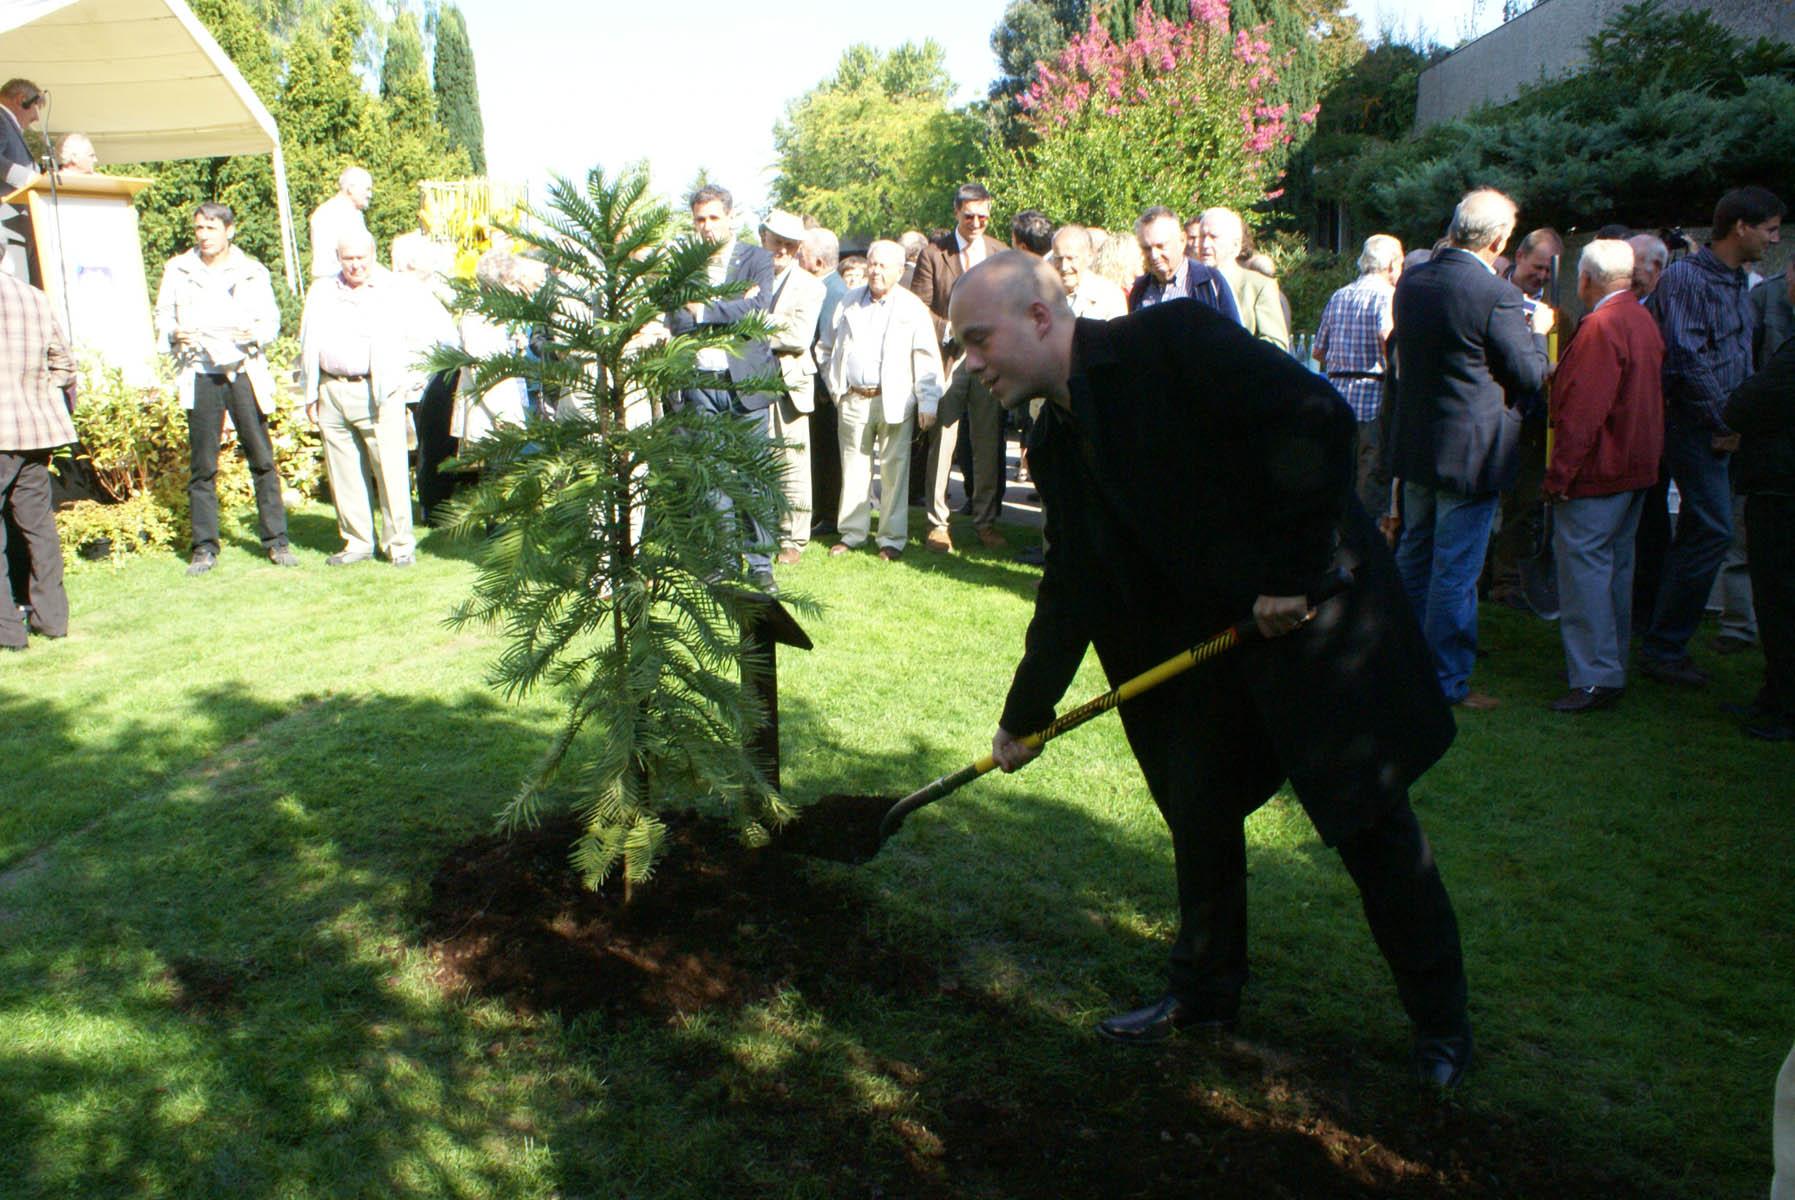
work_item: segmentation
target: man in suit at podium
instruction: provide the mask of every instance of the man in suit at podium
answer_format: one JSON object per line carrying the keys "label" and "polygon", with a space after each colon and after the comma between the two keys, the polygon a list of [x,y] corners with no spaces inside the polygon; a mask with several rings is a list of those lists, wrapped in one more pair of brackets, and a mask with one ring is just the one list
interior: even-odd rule
{"label": "man in suit at podium", "polygon": [[20,78],[13,78],[0,87],[0,140],[0,179],[5,183],[1,192],[9,193],[23,186],[38,174],[36,161],[25,138],[24,130],[40,120],[46,96],[35,84]]}

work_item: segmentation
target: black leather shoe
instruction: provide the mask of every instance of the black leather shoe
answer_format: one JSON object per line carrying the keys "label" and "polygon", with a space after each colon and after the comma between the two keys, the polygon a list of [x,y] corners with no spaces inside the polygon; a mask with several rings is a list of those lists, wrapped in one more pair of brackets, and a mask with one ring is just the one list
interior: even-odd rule
{"label": "black leather shoe", "polygon": [[1467,1028],[1446,1034],[1416,1034],[1411,1051],[1411,1065],[1417,1082],[1425,1088],[1451,1090],[1457,1086],[1472,1058],[1473,1042],[1471,1031]]}
{"label": "black leather shoe", "polygon": [[1672,685],[1695,688],[1706,687],[1712,679],[1709,673],[1696,666],[1691,658],[1685,656],[1679,660],[1666,661],[1643,657],[1638,665],[1640,673],[1655,681]]}
{"label": "black leather shoe", "polygon": [[1226,1005],[1217,1000],[1201,1007],[1185,1003],[1175,996],[1168,995],[1154,1004],[1107,1018],[1097,1024],[1098,1033],[1117,1042],[1143,1045],[1163,1042],[1182,1029],[1216,1034],[1230,1032],[1236,1024],[1238,1004]]}
{"label": "black leather shoe", "polygon": [[1611,706],[1618,701],[1624,692],[1623,688],[1615,687],[1591,686],[1580,688],[1573,688],[1549,706],[1552,711],[1560,713],[1579,713]]}

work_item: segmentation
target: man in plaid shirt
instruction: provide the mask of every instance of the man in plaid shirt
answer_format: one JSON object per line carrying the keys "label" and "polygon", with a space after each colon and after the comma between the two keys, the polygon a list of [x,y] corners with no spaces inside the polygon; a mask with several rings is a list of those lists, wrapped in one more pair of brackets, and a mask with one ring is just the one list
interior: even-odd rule
{"label": "man in plaid shirt", "polygon": [[1335,292],[1325,306],[1313,346],[1313,355],[1331,384],[1351,405],[1357,422],[1356,492],[1373,519],[1384,517],[1390,506],[1388,482],[1377,469],[1381,448],[1379,419],[1387,370],[1387,343],[1393,328],[1393,297],[1403,261],[1403,247],[1395,237],[1379,234],[1368,237],[1358,260],[1359,280]]}
{"label": "man in plaid shirt", "polygon": [[[4,554],[7,533],[4,518],[10,516],[27,543],[30,559],[28,594],[31,630],[55,639],[67,634],[68,602],[64,588],[61,552],[53,515],[48,467],[53,450],[77,441],[65,392],[75,379],[73,362],[44,293],[0,272],[0,557]],[[0,650],[23,651],[28,643],[25,625],[5,578],[0,575]]]}

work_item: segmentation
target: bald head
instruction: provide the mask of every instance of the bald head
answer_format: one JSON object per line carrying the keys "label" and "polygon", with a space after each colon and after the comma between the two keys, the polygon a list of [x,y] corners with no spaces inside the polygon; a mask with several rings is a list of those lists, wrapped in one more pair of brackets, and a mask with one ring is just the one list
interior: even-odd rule
{"label": "bald head", "polygon": [[1058,272],[1041,258],[1018,251],[1007,251],[988,258],[961,276],[953,288],[949,308],[949,322],[966,355],[964,364],[989,388],[1004,407],[1014,408],[1036,397],[1064,398],[1074,322]]}

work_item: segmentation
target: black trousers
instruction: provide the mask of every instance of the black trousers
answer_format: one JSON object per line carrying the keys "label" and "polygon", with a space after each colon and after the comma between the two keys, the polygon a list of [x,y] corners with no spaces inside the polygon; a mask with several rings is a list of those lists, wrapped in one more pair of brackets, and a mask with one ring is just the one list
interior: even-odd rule
{"label": "black trousers", "polygon": [[1751,584],[1758,621],[1760,642],[1765,658],[1765,681],[1757,699],[1758,706],[1795,722],[1795,496],[1752,495],[1747,498],[1745,514]]}
{"label": "black trousers", "polygon": [[1665,561],[1671,542],[1671,524],[1668,509],[1668,476],[1661,465],[1659,481],[1646,490],[1644,507],[1635,537],[1635,567],[1633,593],[1634,635],[1642,634],[1650,622],[1655,609]]}
{"label": "black trousers", "polygon": [[[50,449],[23,451],[0,451],[0,516],[0,559],[12,549],[9,529],[21,537],[30,563],[24,595],[31,609],[30,627],[49,636],[65,636],[68,628],[68,599],[63,583],[63,565],[51,500]],[[28,636],[10,586],[0,586],[0,645],[25,646]]]}
{"label": "black trousers", "polygon": [[839,417],[837,405],[819,375],[815,382],[815,408],[810,421],[810,460],[812,491],[813,534],[833,532],[838,511],[842,483],[839,438]]}
{"label": "black trousers", "polygon": [[428,524],[436,523],[440,516],[440,506],[450,499],[457,487],[474,479],[471,472],[443,472],[440,465],[458,454],[458,440],[450,434],[455,396],[455,372],[439,372],[431,376],[422,393],[414,415],[418,458],[416,488],[423,519]]}
{"label": "black trousers", "polygon": [[208,550],[216,554],[221,543],[215,481],[222,440],[223,416],[228,410],[252,476],[258,513],[258,532],[263,547],[269,551],[287,544],[287,524],[282,492],[265,418],[257,404],[248,378],[240,372],[233,380],[221,375],[199,374],[194,380],[194,404],[189,413],[190,465],[189,494],[193,551]]}
{"label": "black trousers", "polygon": [[[1170,681],[1120,708],[1129,741],[1171,834],[1176,864],[1180,927],[1170,955],[1169,992],[1202,1011],[1233,1012],[1247,979],[1247,891],[1244,819],[1274,792],[1285,777],[1233,663],[1207,665],[1201,687],[1189,676]],[[1438,1034],[1464,1027],[1467,989],[1456,917],[1427,842],[1403,790],[1393,795],[1377,820],[1355,832],[1336,847],[1358,890],[1373,937],[1391,969],[1404,1010],[1418,1029]]]}

